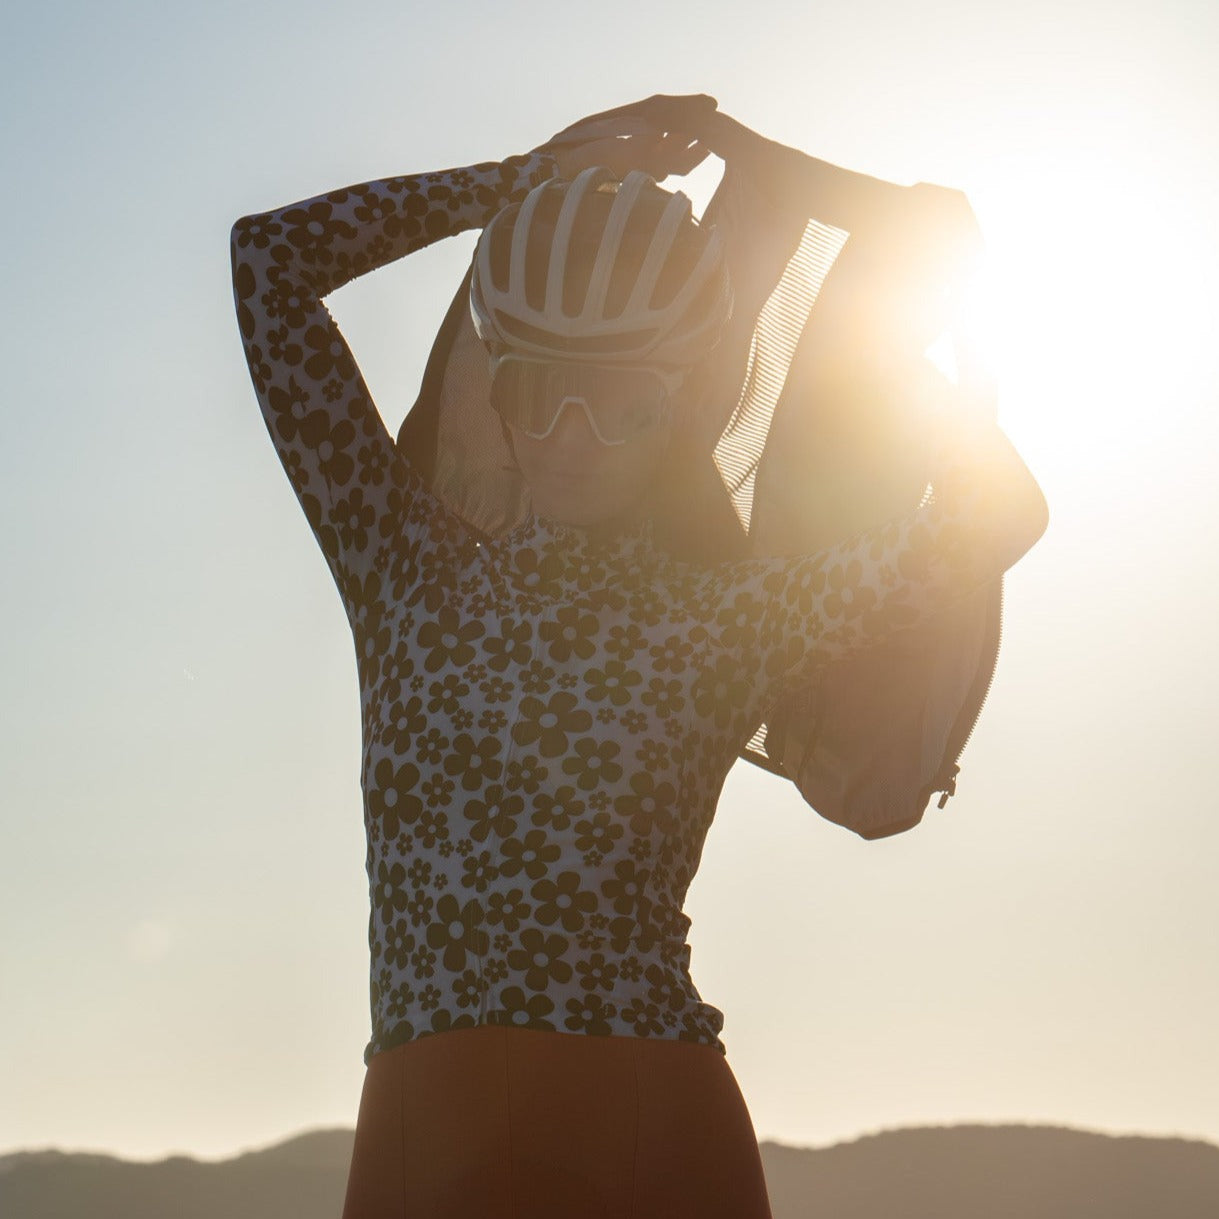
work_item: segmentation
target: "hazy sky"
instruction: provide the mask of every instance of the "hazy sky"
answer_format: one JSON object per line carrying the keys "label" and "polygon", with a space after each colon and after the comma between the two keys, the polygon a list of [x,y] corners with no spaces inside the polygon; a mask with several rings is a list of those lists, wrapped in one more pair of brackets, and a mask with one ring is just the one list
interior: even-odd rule
{"label": "hazy sky", "polygon": [[[0,61],[4,297],[0,455],[0,1149],[51,1144],[148,1156],[175,1149],[216,1156],[317,1124],[354,1123],[368,1023],[358,695],[351,643],[340,601],[266,435],[242,359],[229,290],[227,232],[235,217],[365,178],[458,165],[523,151],[584,114],[656,92],[713,92],[727,113],[819,157],[900,182],[934,181],[968,191],[990,240],[1003,422],[1047,490],[1051,531],[1009,577],[1004,645],[992,695],[964,759],[959,795],[909,835],[869,844],[816,817],[785,783],[740,765],[731,777],[690,898],[695,983],[727,1016],[724,1039],[761,1137],[820,1144],[903,1123],[1018,1120],[1219,1138],[1219,805],[1209,759],[1218,722],[1219,512],[1214,453],[1219,437],[1219,156],[1214,3],[1040,2],[669,3],[440,5],[48,0],[6,14]],[[413,398],[430,340],[471,246],[460,237],[348,287],[331,300],[392,429]],[[702,169],[690,192],[704,201],[711,179]]]}

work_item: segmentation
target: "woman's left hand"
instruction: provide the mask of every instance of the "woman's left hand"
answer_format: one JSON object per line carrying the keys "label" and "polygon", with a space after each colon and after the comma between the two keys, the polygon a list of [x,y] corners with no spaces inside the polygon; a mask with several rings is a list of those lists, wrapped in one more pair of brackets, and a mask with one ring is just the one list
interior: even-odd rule
{"label": "woman's left hand", "polygon": [[710,152],[693,134],[705,127],[708,117],[716,110],[716,99],[707,95],[655,95],[651,98],[586,117],[564,129],[534,150],[553,156],[560,176],[569,180],[583,169],[595,165],[605,166],[621,178],[632,169],[643,170],[659,182],[670,175],[684,175],[696,167]]}

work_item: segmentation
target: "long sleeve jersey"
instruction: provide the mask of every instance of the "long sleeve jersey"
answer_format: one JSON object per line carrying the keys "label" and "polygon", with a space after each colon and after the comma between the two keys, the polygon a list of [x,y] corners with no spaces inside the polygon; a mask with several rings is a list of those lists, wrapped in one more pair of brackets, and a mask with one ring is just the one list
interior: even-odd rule
{"label": "long sleeve jersey", "polygon": [[722,1048],[720,1011],[702,1001],[691,979],[684,903],[728,768],[786,681],[912,624],[956,591],[994,574],[949,496],[832,550],[798,559],[752,560],[705,568],[672,560],[656,547],[647,521],[607,539],[533,517],[499,538],[479,537],[435,498],[390,437],[323,298],[349,279],[451,233],[480,225],[554,171],[547,158],[534,156],[353,186],[237,222],[231,235],[236,305],[250,372],[272,441],[336,582],[353,631],[362,704],[362,782],[367,849],[372,1036],[365,1057],[422,1036],[489,1022],[579,1034],[676,1037]]}

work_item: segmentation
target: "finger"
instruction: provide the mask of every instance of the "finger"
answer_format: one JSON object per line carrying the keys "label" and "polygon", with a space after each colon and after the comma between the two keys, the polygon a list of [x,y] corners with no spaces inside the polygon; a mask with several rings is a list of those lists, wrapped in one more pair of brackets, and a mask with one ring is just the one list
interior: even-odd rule
{"label": "finger", "polygon": [[709,155],[709,150],[697,142],[692,142],[685,136],[665,137],[654,135],[607,141],[587,146],[582,150],[598,163],[605,164],[621,177],[632,169],[640,169],[659,182],[671,176],[682,176],[690,172]]}
{"label": "finger", "polygon": [[542,148],[552,149],[630,136],[641,136],[654,133],[654,128],[642,118],[612,118],[586,119],[553,136]]}
{"label": "finger", "polygon": [[687,140],[700,136],[709,125],[716,112],[717,104],[715,97],[700,94],[675,96],[665,95],[655,95],[640,106],[638,113],[649,121],[658,130],[668,134],[685,133]]}
{"label": "finger", "polygon": [[658,95],[588,116],[562,130],[539,148],[546,149],[613,134],[641,134],[647,129],[661,132],[685,127],[695,132],[704,125],[717,106],[716,99],[708,95]]}
{"label": "finger", "polygon": [[688,135],[675,133],[665,137],[662,153],[669,175],[686,175],[699,165],[710,153],[710,149],[697,140],[692,140]]}
{"label": "finger", "polygon": [[699,128],[693,129],[691,133],[716,156],[727,161],[745,153],[758,137],[751,131],[725,113],[716,110],[706,113]]}
{"label": "finger", "polygon": [[657,94],[645,99],[596,114],[581,120],[581,124],[606,119],[639,118],[662,131],[675,129],[682,125],[682,119],[696,120],[715,110],[717,105],[716,98],[703,94],[681,95]]}
{"label": "finger", "polygon": [[666,152],[663,137],[657,134],[647,137],[640,137],[627,141],[622,141],[623,151],[624,172],[633,169],[640,169],[659,182],[673,172],[670,165],[671,159]]}
{"label": "finger", "polygon": [[641,111],[659,123],[663,122],[666,129],[675,129],[681,126],[683,118],[693,120],[707,115],[716,110],[718,103],[714,96],[703,94],[675,95],[656,94],[645,100],[640,107]]}

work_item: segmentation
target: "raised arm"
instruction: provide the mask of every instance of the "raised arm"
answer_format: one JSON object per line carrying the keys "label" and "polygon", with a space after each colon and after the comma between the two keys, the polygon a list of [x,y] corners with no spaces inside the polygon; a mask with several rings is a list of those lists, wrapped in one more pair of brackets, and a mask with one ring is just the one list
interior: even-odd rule
{"label": "raised arm", "polygon": [[1048,524],[1048,511],[1040,488],[1006,437],[992,420],[956,420],[945,443],[932,498],[913,512],[847,539],[837,545],[800,558],[749,560],[715,569],[706,599],[721,643],[747,679],[739,711],[748,718],[767,705],[788,680],[812,668],[852,656],[924,620],[962,596],[1001,575],[1035,543]]}
{"label": "raised arm", "polygon": [[[757,477],[751,536],[760,554],[807,556],[739,565],[714,597],[732,639],[752,639],[750,659],[775,678],[806,662],[838,660],[934,613],[947,602],[1001,575],[1036,541],[1047,525],[1047,507],[1036,482],[997,425],[972,401],[973,387],[955,387],[923,357],[924,350],[951,321],[963,282],[982,254],[982,234],[962,192],[927,184],[906,187],[849,171],[764,138],[716,109],[698,113],[690,131],[774,205],[846,229],[851,234],[822,284],[790,368]],[[843,490],[859,495],[873,474],[877,487],[874,530],[838,541],[864,521],[841,527],[844,509],[857,509]],[[731,629],[751,608],[760,632],[754,636]],[[935,499],[911,512],[930,476]],[[729,607],[740,596],[740,613]]]}
{"label": "raised arm", "polygon": [[497,211],[555,172],[552,158],[531,154],[463,168],[379,180],[343,188],[266,213],[243,217],[232,227],[231,244],[234,292],[239,326],[253,383],[269,434],[340,589],[369,568],[400,519],[408,473],[376,409],[351,352],[322,301],[325,296],[352,279],[451,234],[485,225]]}

